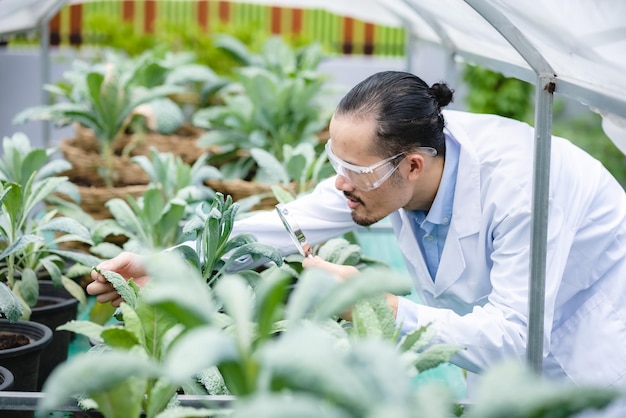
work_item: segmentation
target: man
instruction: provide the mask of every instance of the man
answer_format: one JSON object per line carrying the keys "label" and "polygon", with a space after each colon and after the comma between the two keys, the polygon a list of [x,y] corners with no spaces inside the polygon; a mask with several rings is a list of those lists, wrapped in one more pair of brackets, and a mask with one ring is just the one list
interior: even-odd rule
{"label": "man", "polygon": [[[288,205],[310,243],[318,243],[361,225],[370,225],[389,216],[423,306],[393,295],[388,299],[405,331],[431,323],[437,332],[433,343],[451,343],[467,347],[453,359],[457,365],[471,372],[479,372],[504,359],[525,359],[528,321],[528,300],[534,130],[526,124],[492,115],[482,115],[440,110],[452,101],[452,91],[442,82],[430,87],[413,74],[392,71],[374,74],[353,88],[341,101],[332,119],[326,152],[338,175],[321,183],[314,192]],[[580,383],[626,386],[626,197],[623,189],[599,162],[564,139],[555,137],[552,141],[545,309],[544,375]],[[234,232],[252,231],[260,241],[272,244],[285,254],[295,251],[276,214],[269,212],[238,221]],[[134,256],[127,253],[100,266],[146,280]],[[87,288],[102,302],[119,300],[119,296],[97,280]],[[343,266],[333,266],[318,258],[305,260],[304,267],[319,266],[346,277],[355,272]]]}

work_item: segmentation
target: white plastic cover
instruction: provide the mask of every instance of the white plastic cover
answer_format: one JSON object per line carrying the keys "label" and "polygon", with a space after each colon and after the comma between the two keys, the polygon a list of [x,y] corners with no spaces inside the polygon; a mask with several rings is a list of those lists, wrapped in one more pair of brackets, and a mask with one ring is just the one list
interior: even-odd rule
{"label": "white plastic cover", "polygon": [[[246,0],[244,2],[289,7],[321,9],[370,22],[405,28],[418,40],[439,44],[453,52],[458,59],[465,59],[502,72],[534,82],[537,71],[547,68],[556,74],[556,93],[569,96],[605,115],[613,114],[626,119],[626,0],[534,0],[530,2],[515,0]],[[37,28],[46,19],[68,0],[0,0],[0,34],[13,33]],[[90,0],[70,0],[75,3]],[[521,44],[523,56],[518,52]]]}

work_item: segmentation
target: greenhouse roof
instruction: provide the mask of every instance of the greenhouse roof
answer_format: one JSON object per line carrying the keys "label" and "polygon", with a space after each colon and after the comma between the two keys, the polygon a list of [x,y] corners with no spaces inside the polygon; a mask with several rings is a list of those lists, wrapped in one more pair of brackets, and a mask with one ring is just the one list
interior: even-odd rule
{"label": "greenhouse roof", "polygon": [[67,0],[0,0],[0,35],[8,35],[37,29],[55,15],[63,5],[67,4]]}

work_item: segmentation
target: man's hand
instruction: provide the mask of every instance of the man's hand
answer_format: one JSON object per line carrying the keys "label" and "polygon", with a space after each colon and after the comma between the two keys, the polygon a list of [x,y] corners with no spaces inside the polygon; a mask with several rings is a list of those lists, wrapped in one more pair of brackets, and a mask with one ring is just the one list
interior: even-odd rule
{"label": "man's hand", "polygon": [[96,300],[100,303],[110,302],[113,306],[118,307],[123,300],[119,294],[112,285],[99,271],[106,270],[112,271],[118,273],[127,280],[133,278],[135,283],[141,287],[149,280],[145,267],[142,263],[139,255],[128,252],[124,252],[111,259],[100,263],[91,273],[92,282],[86,288],[88,294],[96,296]]}
{"label": "man's hand", "polygon": [[344,281],[351,277],[355,275],[359,272],[354,266],[350,266],[342,265],[331,263],[325,260],[318,256],[313,257],[306,257],[301,265],[305,268],[319,268],[328,272],[332,274],[340,280]]}

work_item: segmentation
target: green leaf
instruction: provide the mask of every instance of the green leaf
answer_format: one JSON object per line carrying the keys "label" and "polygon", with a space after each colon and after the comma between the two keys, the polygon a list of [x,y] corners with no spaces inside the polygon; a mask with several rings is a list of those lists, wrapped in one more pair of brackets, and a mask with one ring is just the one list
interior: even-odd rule
{"label": "green leaf", "polygon": [[149,225],[156,225],[160,221],[163,210],[164,210],[165,204],[161,195],[160,191],[155,188],[150,188],[144,192],[143,197],[143,210]]}
{"label": "green leaf", "polygon": [[283,260],[282,257],[276,248],[269,245],[257,242],[245,244],[235,249],[229,256],[220,270],[220,272],[226,271],[228,266],[240,257],[246,255],[250,255],[253,259],[266,258],[271,261],[280,266]]}
{"label": "green leaf", "polygon": [[133,309],[136,305],[137,301],[137,297],[135,291],[131,287],[124,277],[116,272],[107,270],[97,271],[101,274],[113,285],[115,289],[129,306]]}
{"label": "green leaf", "polygon": [[427,348],[422,352],[418,354],[417,358],[414,362],[416,369],[420,372],[422,372],[436,367],[443,363],[449,362],[452,357],[459,351],[463,349],[461,346],[449,344],[437,344]]}
{"label": "green leaf", "polygon": [[58,265],[49,258],[45,257],[39,260],[41,264],[49,275],[52,281],[55,286],[61,286],[62,282],[62,272]]}
{"label": "green leaf", "polygon": [[101,333],[101,338],[104,343],[108,346],[117,349],[123,349],[127,350],[139,344],[139,340],[135,334],[127,329],[118,327],[110,327],[104,329]]}
{"label": "green leaf", "polygon": [[[74,396],[82,394],[89,396],[119,387],[127,379],[133,378],[138,379],[158,377],[160,373],[158,365],[149,359],[129,351],[124,352],[111,350],[107,351],[90,352],[74,356],[56,368],[46,381],[42,390],[46,394],[38,408],[38,412],[43,416],[65,404]],[[119,394],[119,401],[129,398],[128,388],[124,388],[124,392]]]}
{"label": "green leaf", "polygon": [[89,229],[74,219],[67,217],[55,217],[48,221],[44,224],[38,226],[40,231],[46,231],[63,232],[70,234],[78,240],[92,245],[93,243]]}
{"label": "green leaf", "polygon": [[214,290],[217,297],[223,304],[223,308],[226,313],[231,316],[234,322],[234,330],[236,337],[239,350],[243,353],[248,353],[252,346],[253,341],[252,322],[252,316],[253,294],[250,289],[245,280],[236,275],[229,275],[222,278],[215,286]]}
{"label": "green leaf", "polygon": [[129,228],[132,232],[136,233],[143,230],[143,226],[140,218],[131,208],[127,202],[119,198],[115,198],[106,202],[105,205],[119,224],[123,227]]}
{"label": "green leaf", "polygon": [[395,342],[396,330],[395,317],[391,308],[388,304],[384,295],[381,295],[370,298],[361,300],[356,303],[352,309],[352,332],[360,337],[364,337],[368,336],[377,337],[390,341]]}
{"label": "green leaf", "polygon": [[76,333],[77,334],[83,335],[90,339],[97,341],[102,341],[101,333],[104,329],[103,326],[91,321],[81,320],[72,320],[55,328],[58,330],[64,330]]}
{"label": "green leaf", "polygon": [[22,305],[8,286],[4,282],[0,282],[0,308],[5,317],[11,322],[15,322],[21,317],[23,312]]}
{"label": "green leaf", "polygon": [[145,264],[152,280],[142,289],[142,296],[147,303],[162,309],[181,323],[189,327],[212,323],[217,308],[208,287],[199,275],[198,271],[191,268],[175,254],[165,253],[156,256],[147,257]]}
{"label": "green leaf", "polygon": [[227,334],[218,330],[211,326],[195,328],[179,338],[173,346],[169,350],[164,359],[164,366],[166,370],[166,374],[173,382],[182,382],[192,377],[201,370],[224,362],[233,361],[238,359],[238,352],[233,338]]}
{"label": "green leaf", "polygon": [[254,316],[257,324],[257,334],[259,339],[264,339],[272,334],[272,326],[274,322],[281,318],[278,316],[283,313],[288,287],[295,278],[293,274],[285,269],[273,268],[270,272],[265,275],[256,289],[256,300]]}
{"label": "green leaf", "polygon": [[[411,283],[409,278],[405,275],[397,273],[390,269],[380,268],[371,268],[345,281],[341,282],[337,288],[318,306],[318,310],[316,316],[319,318],[328,318],[335,315],[339,315],[350,308],[361,299],[376,296],[384,293],[401,294],[406,294],[410,292],[411,288]],[[384,277],[384,281],[380,279]]]}
{"label": "green leaf", "polygon": [[623,398],[623,393],[614,387],[596,387],[588,385],[574,385],[545,379],[537,375],[521,363],[509,361],[495,366],[485,373],[477,390],[475,401],[469,409],[467,418],[495,418],[499,417],[524,418],[536,417],[551,418],[560,418],[573,417],[585,410],[596,409],[600,410],[618,399]]}
{"label": "green leaf", "polygon": [[278,159],[271,154],[269,152],[259,148],[251,148],[250,153],[258,165],[259,172],[257,174],[257,178],[261,180],[265,183],[280,183],[284,184],[289,183],[291,178],[290,176]]}

